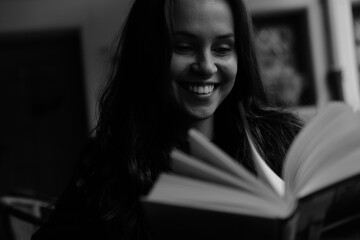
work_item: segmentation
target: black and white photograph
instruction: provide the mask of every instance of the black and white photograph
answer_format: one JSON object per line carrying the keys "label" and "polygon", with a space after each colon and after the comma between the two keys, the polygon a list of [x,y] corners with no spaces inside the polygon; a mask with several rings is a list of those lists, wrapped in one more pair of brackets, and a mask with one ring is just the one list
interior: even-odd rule
{"label": "black and white photograph", "polygon": [[46,0],[0,0],[0,240],[7,240],[218,240],[222,239],[261,240],[360,240],[360,0]]}

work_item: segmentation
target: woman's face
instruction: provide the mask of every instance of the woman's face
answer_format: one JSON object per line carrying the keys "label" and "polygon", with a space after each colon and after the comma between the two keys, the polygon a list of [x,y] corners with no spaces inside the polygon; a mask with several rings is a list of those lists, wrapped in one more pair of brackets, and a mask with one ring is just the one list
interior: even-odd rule
{"label": "woman's face", "polygon": [[201,120],[211,117],[220,104],[229,94],[234,85],[237,72],[237,56],[235,48],[235,40],[233,16],[230,7],[225,0],[173,0],[173,29],[172,34],[173,48],[170,71],[171,81],[171,91],[177,106],[191,118],[195,120]]}

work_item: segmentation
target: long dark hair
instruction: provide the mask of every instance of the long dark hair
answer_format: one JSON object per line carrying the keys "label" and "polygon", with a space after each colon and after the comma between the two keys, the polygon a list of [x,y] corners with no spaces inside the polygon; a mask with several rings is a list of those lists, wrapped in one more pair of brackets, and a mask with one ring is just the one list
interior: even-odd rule
{"label": "long dark hair", "polygon": [[[82,187],[85,201],[89,207],[96,208],[95,217],[106,220],[120,218],[123,223],[128,221],[127,226],[136,226],[139,213],[136,206],[138,197],[148,192],[160,172],[169,170],[169,153],[174,146],[180,144],[175,131],[185,130],[186,126],[175,127],[179,116],[170,107],[166,96],[169,83],[168,79],[172,50],[169,26],[166,20],[171,14],[171,6],[166,4],[166,0],[135,0],[122,31],[114,56],[113,70],[99,102],[99,117],[95,132],[95,136],[87,154],[79,167],[77,182]],[[232,155],[247,168],[254,171],[250,157],[248,144],[244,137],[239,108],[240,103],[244,106],[245,114],[259,150],[273,169],[280,175],[283,158],[292,139],[301,126],[297,118],[291,114],[268,107],[260,75],[253,43],[251,18],[242,0],[225,0],[230,4],[234,18],[235,28],[235,41],[238,60],[238,71],[234,87],[229,95],[219,107],[215,114],[215,131],[217,143]]]}

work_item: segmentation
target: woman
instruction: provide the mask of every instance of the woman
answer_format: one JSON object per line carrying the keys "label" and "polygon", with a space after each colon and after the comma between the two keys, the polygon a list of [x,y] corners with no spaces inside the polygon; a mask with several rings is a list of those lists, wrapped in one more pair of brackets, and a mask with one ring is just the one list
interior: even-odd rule
{"label": "woman", "polygon": [[186,134],[189,127],[196,128],[235,158],[241,164],[256,174],[252,162],[248,143],[245,137],[239,105],[243,105],[244,111],[259,151],[273,170],[280,175],[285,154],[293,138],[301,127],[300,121],[291,114],[268,107],[261,81],[253,45],[252,28],[250,18],[242,0],[136,0],[127,19],[117,49],[113,73],[100,101],[100,114],[94,138],[87,149],[75,175],[68,188],[56,203],[56,210],[49,222],[34,235],[33,239],[63,239],[67,237],[86,239],[150,239],[138,198],[149,191],[160,172],[169,170],[169,153],[175,147],[187,151]]}

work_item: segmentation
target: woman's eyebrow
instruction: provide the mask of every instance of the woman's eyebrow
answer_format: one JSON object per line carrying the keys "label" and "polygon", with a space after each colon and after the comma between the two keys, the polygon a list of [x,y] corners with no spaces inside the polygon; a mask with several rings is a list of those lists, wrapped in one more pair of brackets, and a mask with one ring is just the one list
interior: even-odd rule
{"label": "woman's eyebrow", "polygon": [[186,31],[177,31],[173,33],[172,36],[180,36],[185,37],[196,38],[198,37],[194,34]]}
{"label": "woman's eyebrow", "polygon": [[216,39],[229,39],[234,38],[234,33],[231,33],[222,35],[216,37]]}
{"label": "woman's eyebrow", "polygon": [[[175,37],[178,36],[193,38],[197,38],[199,37],[195,34],[190,32],[184,31],[177,31],[175,32],[171,35]],[[229,34],[225,34],[217,36],[216,35],[216,39],[225,39],[234,38],[234,33],[227,33]]]}

